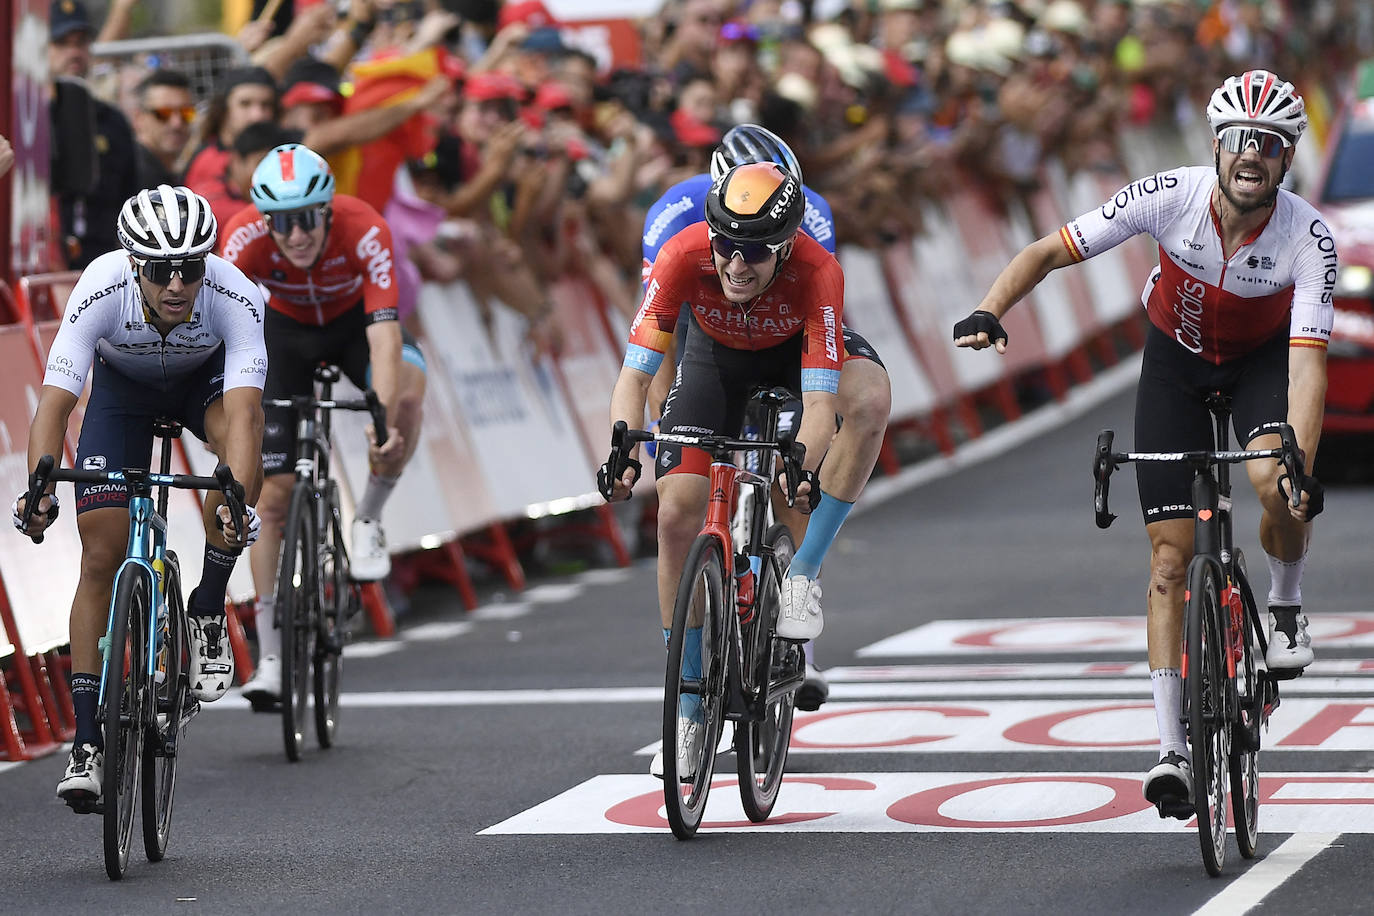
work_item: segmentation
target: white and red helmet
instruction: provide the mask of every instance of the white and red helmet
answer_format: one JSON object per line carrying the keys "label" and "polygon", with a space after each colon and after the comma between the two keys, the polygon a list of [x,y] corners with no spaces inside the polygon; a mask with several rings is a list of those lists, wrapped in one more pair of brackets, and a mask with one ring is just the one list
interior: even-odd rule
{"label": "white and red helmet", "polygon": [[1266,70],[1250,70],[1238,76],[1229,77],[1213,94],[1206,110],[1207,120],[1215,137],[1224,127],[1236,125],[1269,129],[1281,133],[1295,144],[1308,124],[1303,99],[1296,92],[1294,86]]}

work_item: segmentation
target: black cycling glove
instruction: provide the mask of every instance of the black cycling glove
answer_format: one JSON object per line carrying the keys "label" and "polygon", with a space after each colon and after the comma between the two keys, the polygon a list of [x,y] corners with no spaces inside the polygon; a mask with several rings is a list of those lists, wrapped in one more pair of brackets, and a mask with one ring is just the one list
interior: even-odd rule
{"label": "black cycling glove", "polygon": [[626,469],[633,469],[634,473],[633,483],[638,481],[642,472],[642,465],[640,461],[626,455],[619,462],[619,467],[612,471],[611,464],[615,459],[615,452],[598,470],[597,477],[599,490],[605,499],[610,500],[614,493],[614,481],[622,478]]}
{"label": "black cycling glove", "polygon": [[999,339],[1009,343],[1008,334],[995,316],[984,310],[976,310],[971,315],[955,324],[953,331],[953,339],[957,339],[967,336],[974,336],[986,331],[990,342],[994,343]]}
{"label": "black cycling glove", "polygon": [[[1310,521],[1324,510],[1324,487],[1317,478],[1304,474],[1301,481],[1300,491],[1308,494],[1307,520]],[[1284,493],[1285,497],[1289,494]]]}

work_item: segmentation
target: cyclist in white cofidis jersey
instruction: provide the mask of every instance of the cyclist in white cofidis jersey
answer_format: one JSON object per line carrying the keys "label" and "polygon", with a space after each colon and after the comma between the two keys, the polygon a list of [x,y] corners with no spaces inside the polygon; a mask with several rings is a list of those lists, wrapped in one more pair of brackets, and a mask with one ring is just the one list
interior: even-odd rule
{"label": "cyclist in white cofidis jersey", "polygon": [[[262,391],[268,369],[263,330],[264,302],[256,286],[231,264],[210,253],[216,238],[216,221],[206,200],[183,187],[161,186],[130,197],[119,214],[116,231],[124,248],[93,259],[74,287],[52,347],[29,435],[28,464],[32,470],[43,455],[60,456],[70,416],[90,375],[91,389],[82,424],[75,466],[91,470],[149,467],[155,417],[171,417],[209,445],[244,487],[247,503],[255,503],[261,485]],[[75,510],[82,547],[80,574],[70,617],[71,684],[76,734],[58,795],[81,811],[102,794],[103,740],[96,720],[101,674],[100,638],[104,635],[114,576],[126,554],[129,526],[127,493],[118,484],[76,484]],[[232,681],[234,668],[225,626],[225,594],[236,557],[256,539],[260,523],[250,504],[244,519],[234,521],[217,490],[206,495],[203,575],[186,604],[190,625],[192,694],[204,703],[219,699]],[[58,497],[50,488],[23,533],[39,534],[58,517]],[[27,496],[22,493],[13,506],[15,527],[21,527]]]}
{"label": "cyclist in white cofidis jersey", "polygon": [[[1159,243],[1160,259],[1141,296],[1151,322],[1136,401],[1135,450],[1167,452],[1211,448],[1213,426],[1203,398],[1214,389],[1231,395],[1236,437],[1250,449],[1278,448],[1279,438],[1270,424],[1289,422],[1305,455],[1300,506],[1291,509],[1280,487],[1280,464],[1253,460],[1245,465],[1263,508],[1259,537],[1270,567],[1268,668],[1279,676],[1295,676],[1313,660],[1300,591],[1313,518],[1323,509],[1323,488],[1310,474],[1317,451],[1327,379],[1325,358],[1333,320],[1332,297],[1338,258],[1331,234],[1313,207],[1280,187],[1307,121],[1303,101],[1292,85],[1261,69],[1228,78],[1213,94],[1205,112],[1213,134],[1214,167],[1177,168],[1131,183],[1106,203],[1023,249],[999,276],[977,310],[954,326],[956,346],[1005,350],[1009,340],[998,319],[1054,269],[1094,257],[1138,233],[1148,233]],[[1161,746],[1161,759],[1145,778],[1144,795],[1163,810],[1174,800],[1192,805],[1193,782],[1184,728],[1179,719],[1181,646],[1186,570],[1192,555],[1191,472],[1185,465],[1138,465],[1138,489],[1152,551],[1147,607],[1148,653]]]}

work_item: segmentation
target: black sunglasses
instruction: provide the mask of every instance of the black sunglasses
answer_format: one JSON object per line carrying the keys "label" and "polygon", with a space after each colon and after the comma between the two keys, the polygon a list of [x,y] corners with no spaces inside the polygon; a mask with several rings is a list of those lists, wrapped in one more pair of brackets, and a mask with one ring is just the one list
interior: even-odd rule
{"label": "black sunglasses", "polygon": [[732,240],[720,235],[715,235],[711,240],[711,245],[714,252],[727,261],[733,259],[734,254],[738,253],[745,262],[751,264],[757,264],[767,261],[769,257],[778,251],[783,245],[772,245],[765,243],[749,243]]}
{"label": "black sunglasses", "polygon": [[313,207],[304,209],[280,212],[274,212],[267,214],[267,220],[272,231],[282,235],[290,235],[293,227],[298,225],[304,231],[308,233],[312,231],[319,225],[321,216],[321,208]]}
{"label": "black sunglasses", "polygon": [[184,284],[193,284],[203,279],[206,272],[206,257],[197,257],[178,260],[146,260],[138,262],[139,272],[143,279],[157,286],[167,286],[174,276],[179,276]]}

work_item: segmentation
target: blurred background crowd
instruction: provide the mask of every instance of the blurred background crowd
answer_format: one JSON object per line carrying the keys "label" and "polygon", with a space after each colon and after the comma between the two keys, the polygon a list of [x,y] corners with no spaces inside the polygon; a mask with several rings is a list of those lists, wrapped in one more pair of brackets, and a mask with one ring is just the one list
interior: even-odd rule
{"label": "blurred background crowd", "polygon": [[[363,197],[391,220],[404,275],[403,301],[412,303],[420,281],[461,279],[528,315],[551,346],[547,284],[568,271],[590,276],[610,304],[629,316],[638,300],[643,213],[667,187],[708,168],[710,152],[726,128],[744,121],[762,123],[794,146],[808,184],[830,199],[841,242],[873,246],[920,230],[918,201],[969,181],[998,201],[1032,188],[1047,156],[1072,169],[1123,169],[1122,127],[1201,120],[1206,98],[1224,76],[1256,66],[1274,70],[1306,95],[1318,137],[1355,61],[1374,52],[1374,4],[1366,0],[810,0],[613,0],[599,16],[597,0],[271,0],[229,5],[215,26],[171,21],[174,4],[148,0],[56,0],[51,8],[49,62],[54,84],[54,183],[67,265],[76,269],[112,247],[116,209],[133,190],[164,181],[183,182],[212,201],[221,224],[246,204],[248,177],[267,149],[298,138],[331,160],[342,191]],[[612,59],[571,26],[588,18],[628,18],[639,45],[631,59]],[[70,139],[93,124],[94,152]]]}

